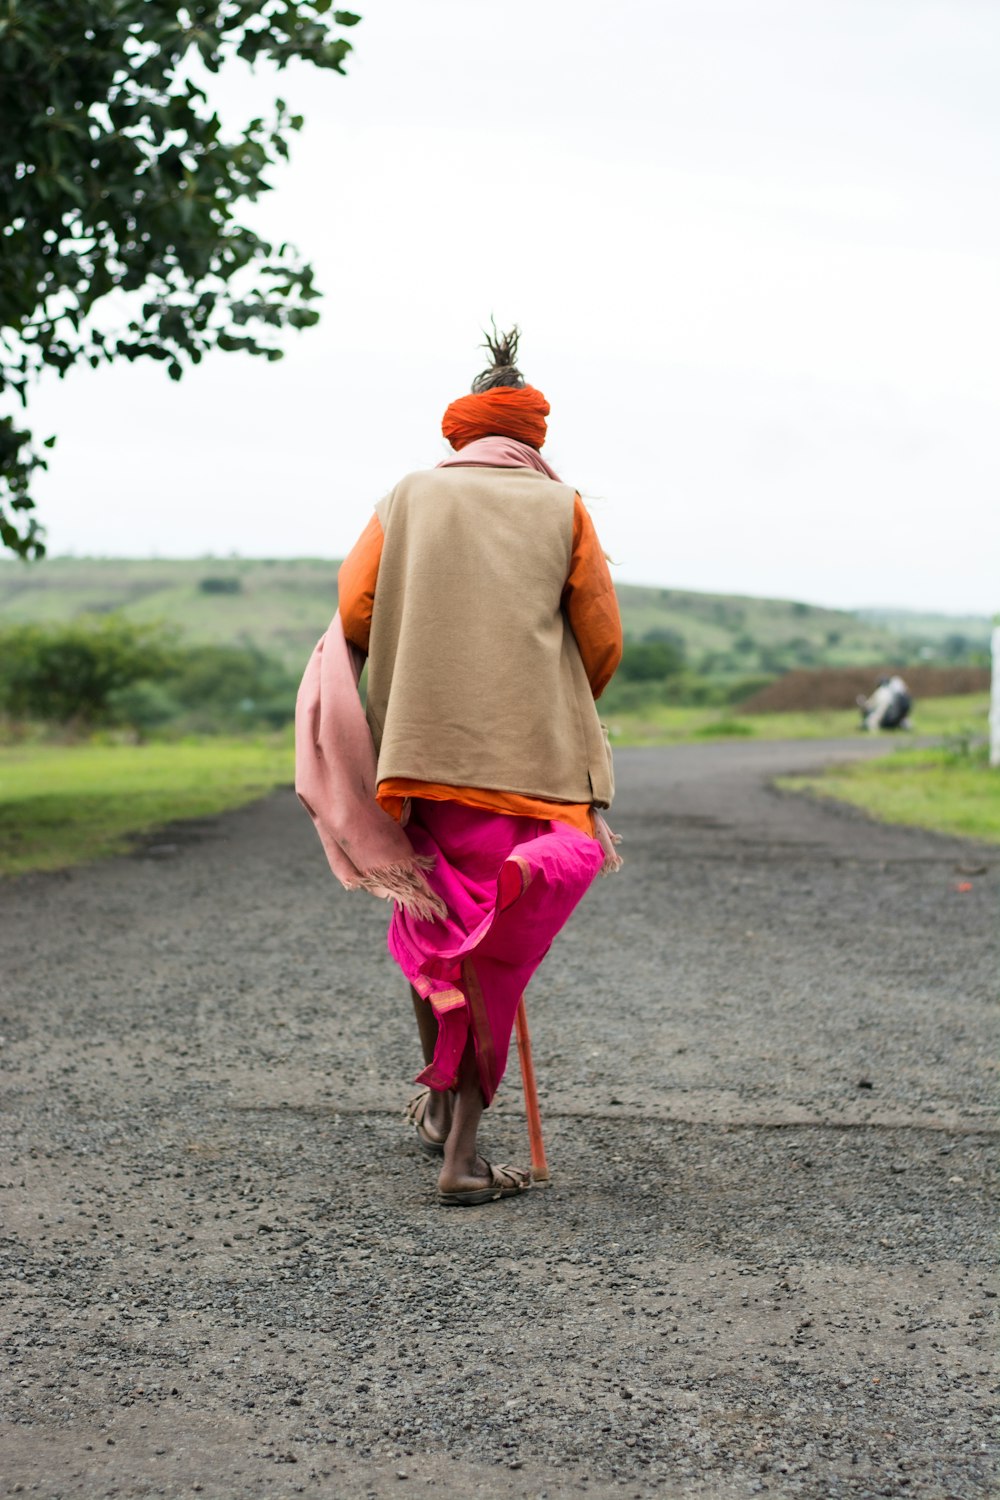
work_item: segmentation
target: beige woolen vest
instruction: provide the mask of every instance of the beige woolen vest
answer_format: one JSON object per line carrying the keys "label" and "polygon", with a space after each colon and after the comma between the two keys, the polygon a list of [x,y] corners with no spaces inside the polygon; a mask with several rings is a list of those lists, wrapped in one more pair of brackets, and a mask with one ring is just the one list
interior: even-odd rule
{"label": "beige woolen vest", "polygon": [[599,720],[579,650],[560,603],[571,560],[575,491],[528,469],[469,467],[435,469],[406,476],[376,508],[385,535],[375,591],[369,653],[368,718],[378,755],[378,780],[401,776],[447,785],[509,791],[551,800],[610,806],[613,790],[610,748]]}

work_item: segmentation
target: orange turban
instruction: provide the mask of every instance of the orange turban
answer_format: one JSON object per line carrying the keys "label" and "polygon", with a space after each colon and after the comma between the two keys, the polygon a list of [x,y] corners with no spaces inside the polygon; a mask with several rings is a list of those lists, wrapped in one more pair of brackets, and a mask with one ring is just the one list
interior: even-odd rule
{"label": "orange turban", "polygon": [[460,450],[473,441],[488,436],[505,436],[525,443],[536,449],[541,449],[546,437],[546,418],[550,411],[549,403],[541,392],[530,386],[518,387],[495,387],[480,393],[463,396],[449,405],[442,420],[442,432],[454,449]]}

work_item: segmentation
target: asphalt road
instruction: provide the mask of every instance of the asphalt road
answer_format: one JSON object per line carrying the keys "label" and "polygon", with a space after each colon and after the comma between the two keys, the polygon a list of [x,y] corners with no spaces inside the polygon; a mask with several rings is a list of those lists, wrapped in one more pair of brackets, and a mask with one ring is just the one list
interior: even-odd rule
{"label": "asphalt road", "polygon": [[[768,789],[771,775],[879,748],[852,744],[735,744],[619,753],[615,826],[624,834],[624,873],[595,887],[551,952],[528,997],[554,1185],[518,1200],[461,1211],[436,1206],[433,1169],[399,1119],[418,1060],[405,987],[384,950],[385,907],[334,887],[309,823],[287,791],[219,820],[165,831],[130,859],[0,885],[3,937],[0,1184],[3,1372],[0,1493],[48,1496],[509,1496],[912,1497],[965,1500],[995,1492],[995,1285],[989,1169],[996,1144],[997,848],[887,827]],[[494,1160],[527,1157],[515,1063],[484,1135]]]}

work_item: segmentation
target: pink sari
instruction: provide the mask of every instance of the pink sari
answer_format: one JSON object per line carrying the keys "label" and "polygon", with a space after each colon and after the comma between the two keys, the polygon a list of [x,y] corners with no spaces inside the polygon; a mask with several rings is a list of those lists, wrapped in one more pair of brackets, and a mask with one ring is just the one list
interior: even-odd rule
{"label": "pink sari", "polygon": [[453,1087],[471,1028],[483,1094],[489,1104],[504,1074],[517,1003],[552,942],[603,865],[606,856],[600,842],[564,824],[488,812],[454,803],[414,799],[406,832],[416,854],[435,861],[425,875],[430,887],[448,908],[445,919],[424,920],[397,904],[389,927],[388,948],[411,984],[432,1006],[439,1024],[435,1058],[416,1080],[439,1091]]}

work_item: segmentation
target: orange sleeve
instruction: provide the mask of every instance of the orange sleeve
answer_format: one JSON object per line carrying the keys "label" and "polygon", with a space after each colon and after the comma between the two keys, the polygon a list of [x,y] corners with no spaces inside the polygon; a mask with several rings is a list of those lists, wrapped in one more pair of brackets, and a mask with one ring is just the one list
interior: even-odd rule
{"label": "orange sleeve", "polygon": [[620,663],[622,652],[622,629],[619,608],[607,561],[588,512],[578,494],[575,501],[574,514],[573,547],[569,574],[564,589],[562,603],[580,651],[594,697],[598,699]]}
{"label": "orange sleeve", "polygon": [[346,638],[364,652],[368,652],[375,589],[383,543],[383,531],[377,515],[373,514],[357,543],[342,564],[338,574],[338,608]]}

